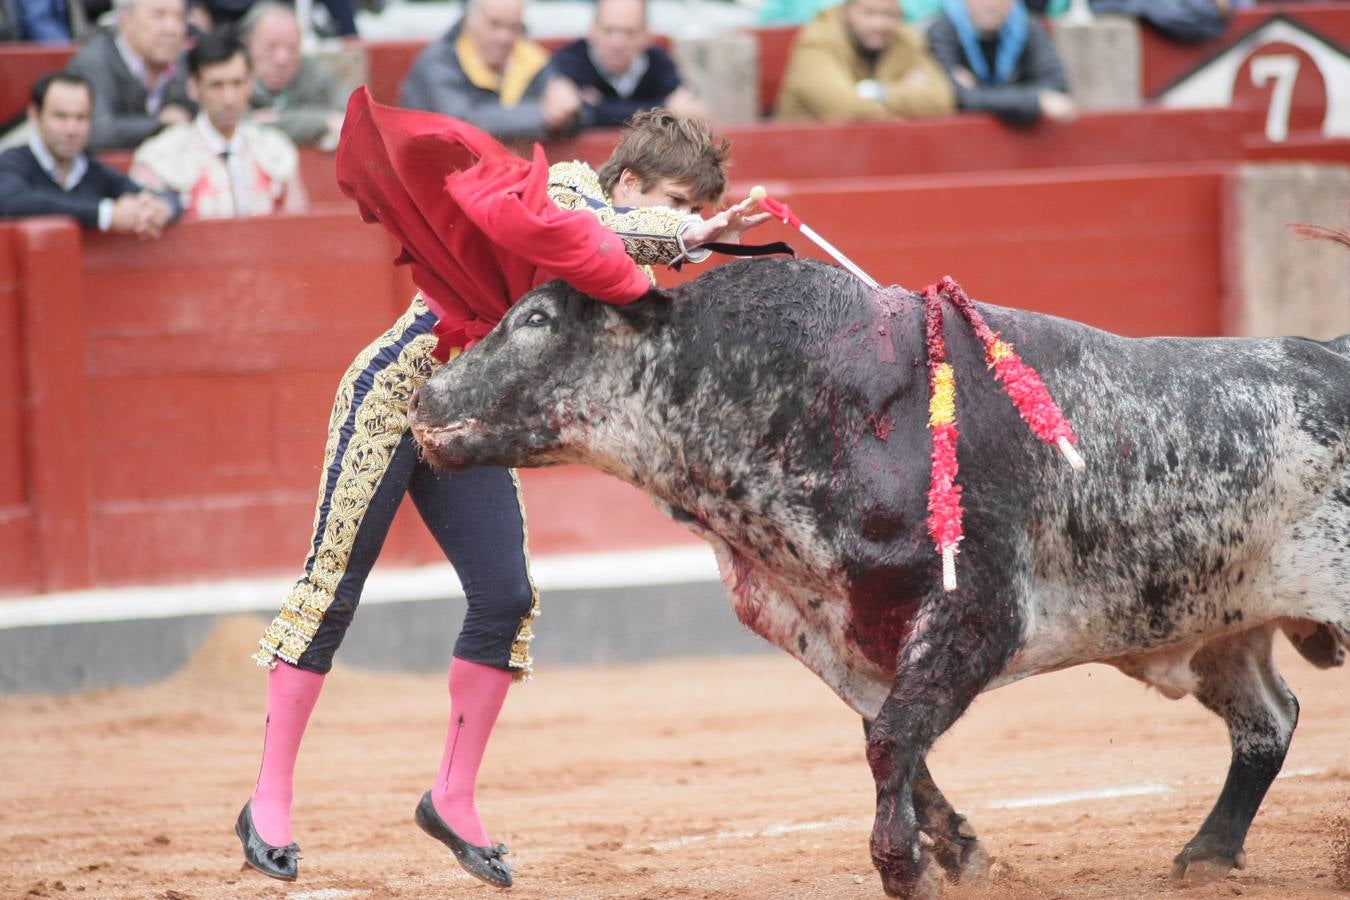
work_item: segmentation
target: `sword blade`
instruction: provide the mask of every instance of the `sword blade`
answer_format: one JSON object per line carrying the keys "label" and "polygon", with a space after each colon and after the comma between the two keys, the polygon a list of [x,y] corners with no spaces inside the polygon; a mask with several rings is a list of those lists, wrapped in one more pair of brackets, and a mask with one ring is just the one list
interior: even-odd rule
{"label": "sword blade", "polygon": [[841,265],[871,288],[876,289],[880,287],[879,283],[854,263],[845,255],[807,225],[803,224],[799,226],[800,232],[827,253]]}

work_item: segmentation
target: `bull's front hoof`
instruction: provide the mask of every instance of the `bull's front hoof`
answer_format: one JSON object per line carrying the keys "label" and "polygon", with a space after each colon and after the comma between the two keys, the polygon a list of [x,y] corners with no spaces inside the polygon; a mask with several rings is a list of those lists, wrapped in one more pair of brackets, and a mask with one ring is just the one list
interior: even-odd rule
{"label": "bull's front hoof", "polygon": [[916,877],[910,878],[901,873],[890,873],[878,867],[885,893],[890,897],[905,898],[905,900],[938,900],[941,892],[941,868],[929,854],[923,853]]}
{"label": "bull's front hoof", "polygon": [[1246,856],[1241,849],[1230,855],[1222,851],[1212,851],[1200,846],[1189,846],[1175,857],[1171,875],[1173,880],[1187,886],[1203,885],[1224,878],[1234,869],[1246,869]]}
{"label": "bull's front hoof", "polygon": [[961,861],[959,866],[948,873],[954,882],[966,887],[977,886],[984,883],[987,879],[991,865],[991,859],[981,844],[976,840],[972,840],[963,848]]}
{"label": "bull's front hoof", "polygon": [[961,816],[957,825],[946,831],[935,830],[930,833],[921,833],[920,840],[922,845],[930,850],[950,881],[967,887],[981,885],[987,878],[991,863],[990,857],[978,840],[974,828]]}

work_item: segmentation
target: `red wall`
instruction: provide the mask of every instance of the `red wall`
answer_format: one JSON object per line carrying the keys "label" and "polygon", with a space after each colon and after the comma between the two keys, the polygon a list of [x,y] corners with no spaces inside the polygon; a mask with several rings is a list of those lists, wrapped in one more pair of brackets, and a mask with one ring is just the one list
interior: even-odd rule
{"label": "red wall", "polygon": [[75,45],[44,45],[10,44],[0,46],[0,128],[23,116],[30,99],[32,85],[43,73],[63,68],[75,52]]}
{"label": "red wall", "polygon": [[303,543],[276,547],[289,510],[313,503],[310,473],[321,452],[314,445],[315,425],[325,421],[336,377],[359,349],[390,324],[408,295],[397,287],[389,264],[396,251],[381,230],[363,226],[351,215],[193,223],[174,229],[163,241],[129,248],[125,239],[103,235],[91,239],[84,258],[88,430],[98,448],[91,497],[92,562],[96,582],[122,583],[152,572],[219,574],[274,559],[278,551],[300,552]]}
{"label": "red wall", "polygon": [[[65,220],[36,220],[0,227],[0,307],[7,375],[0,386],[0,591],[10,593],[294,571],[305,555],[332,390],[351,357],[402,311],[412,290],[405,273],[390,266],[396,248],[382,230],[344,212],[179,225],[157,242],[82,233]],[[882,280],[919,287],[949,272],[984,300],[1062,314],[1130,334],[1212,334],[1218,331],[1222,166],[1174,167],[794,183],[780,192],[804,218]],[[539,554],[692,541],[629,487],[592,471],[566,469],[525,473],[533,549]],[[396,525],[384,558],[393,565],[434,561],[440,554],[407,511]]]}
{"label": "red wall", "polygon": [[[0,331],[6,375],[0,382],[0,593],[287,573],[297,568],[305,556],[333,390],[351,358],[404,310],[413,289],[405,273],[390,266],[396,249],[385,233],[346,212],[179,225],[156,243],[109,235],[82,236],[73,223],[52,219],[0,225]],[[525,473],[533,548],[542,554],[693,540],[632,489],[589,470]],[[408,508],[399,517],[383,559],[392,564],[424,563],[443,559]]]}
{"label": "red wall", "polygon": [[0,227],[0,590],[33,590],[38,584],[34,560],[33,519],[27,489],[23,402],[24,396],[22,347],[19,300],[20,277],[16,235],[13,230]]}
{"label": "red wall", "polygon": [[[1064,316],[1128,335],[1213,335],[1219,333],[1220,167],[1112,170],[1066,176],[1049,173],[943,179],[884,179],[797,185],[786,196],[795,212],[878,280],[918,289],[950,273],[974,298]],[[801,237],[792,237],[783,235],[812,256],[825,257]]]}

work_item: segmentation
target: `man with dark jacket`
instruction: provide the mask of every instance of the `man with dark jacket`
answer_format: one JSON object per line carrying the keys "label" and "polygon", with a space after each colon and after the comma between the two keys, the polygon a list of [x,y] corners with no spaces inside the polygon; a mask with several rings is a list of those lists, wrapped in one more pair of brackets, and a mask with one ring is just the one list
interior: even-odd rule
{"label": "man with dark jacket", "polygon": [[1077,114],[1069,93],[1063,67],[1049,36],[1028,12],[1021,0],[943,0],[943,12],[930,27],[927,37],[930,51],[951,79],[960,110],[991,113],[1011,125],[1031,124],[1044,116],[1057,121],[1070,121]]}
{"label": "man with dark jacket", "polygon": [[116,0],[117,20],[116,30],[96,33],[76,54],[67,68],[87,78],[95,99],[90,146],[95,149],[133,148],[165,126],[191,121],[196,110],[186,93],[186,75],[180,60],[186,43],[186,3],[182,0]]}
{"label": "man with dark jacket", "polygon": [[651,43],[646,24],[646,0],[598,0],[589,35],[558,50],[551,60],[558,72],[572,80],[579,88],[583,102],[582,121],[587,126],[609,127],[623,125],[637,112],[661,106],[680,116],[703,118],[706,114],[702,105],[688,88],[683,87],[674,62],[662,48]]}
{"label": "man with dark jacket", "polygon": [[444,37],[428,46],[416,59],[400,91],[399,105],[405,108],[440,113],[461,119],[501,140],[535,140],[573,131],[580,125],[581,100],[575,84],[555,72],[543,47],[524,38],[524,0],[468,0],[463,18]]}
{"label": "man with dark jacket", "polygon": [[31,129],[29,144],[0,153],[0,217],[64,215],[75,217],[85,228],[155,237],[182,213],[175,199],[148,192],[133,180],[85,154],[89,136],[92,99],[89,83],[78,75],[60,72],[43,75],[34,86],[28,113]]}

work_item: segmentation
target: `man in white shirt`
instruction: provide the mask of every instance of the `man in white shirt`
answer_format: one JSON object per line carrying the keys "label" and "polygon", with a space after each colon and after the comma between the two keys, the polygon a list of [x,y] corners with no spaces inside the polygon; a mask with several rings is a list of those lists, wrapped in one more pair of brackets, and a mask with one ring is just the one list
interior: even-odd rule
{"label": "man in white shirt", "polygon": [[224,218],[264,215],[282,211],[302,211],[306,202],[298,174],[298,154],[292,141],[279,129],[244,121],[252,85],[252,70],[245,48],[231,29],[221,29],[202,36],[188,55],[188,93],[202,107],[194,121],[171,127],[142,144],[133,156],[132,177],[149,186],[171,190],[179,196],[189,216],[196,218]]}

